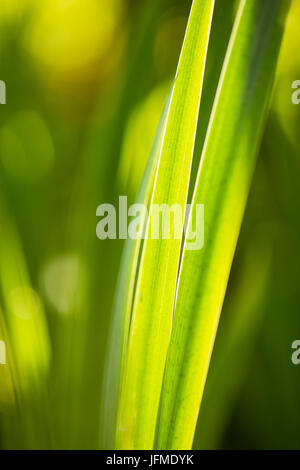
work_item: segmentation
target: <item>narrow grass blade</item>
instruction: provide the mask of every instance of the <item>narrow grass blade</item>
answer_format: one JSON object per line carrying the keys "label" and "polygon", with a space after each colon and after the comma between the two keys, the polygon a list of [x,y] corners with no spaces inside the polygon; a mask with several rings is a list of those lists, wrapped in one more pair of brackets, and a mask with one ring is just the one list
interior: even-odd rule
{"label": "narrow grass blade", "polygon": [[49,333],[46,317],[42,302],[38,294],[32,287],[25,258],[15,225],[8,215],[0,193],[0,218],[2,242],[0,246],[0,288],[4,314],[7,331],[10,367],[13,375],[15,393],[21,404],[21,412],[19,426],[26,437],[26,447],[39,449],[44,448],[51,432],[50,427],[45,427],[45,421],[49,419],[50,413],[48,405],[48,394],[47,383],[51,361],[51,349]]}
{"label": "narrow grass blade", "polygon": [[149,237],[154,205],[166,204],[170,206],[177,203],[183,208],[186,201],[197,123],[209,34],[214,2],[194,0],[177,71],[161,149],[150,209],[150,223],[148,224],[146,240],[144,244],[135,296],[125,372],[123,377],[118,417],[116,447],[122,449],[149,449],[153,448],[157,415],[166,356],[170,335],[173,307],[181,244],[181,239],[153,239]]}
{"label": "narrow grass blade", "polygon": [[0,217],[2,229],[2,244],[0,248],[0,287],[4,305],[4,309],[7,319],[7,327],[11,342],[12,353],[16,367],[20,389],[25,394],[29,391],[38,389],[41,383],[45,381],[49,368],[51,356],[51,351],[45,312],[41,301],[36,292],[32,289],[27,270],[26,262],[16,230],[4,211],[2,202],[0,200]]}
{"label": "narrow grass blade", "polygon": [[[248,248],[242,268],[238,270],[238,281],[231,296],[226,298],[222,313],[222,317],[218,332],[198,419],[198,424],[193,445],[194,449],[215,449],[220,448],[225,431],[229,423],[249,368],[249,361],[252,356],[254,346],[261,329],[265,304],[270,281],[270,272],[272,253],[272,246],[256,240],[254,244],[249,240]],[[249,295],[249,286],[251,286],[251,295]]]}
{"label": "narrow grass blade", "polygon": [[220,314],[255,163],[257,150],[268,106],[286,16],[290,2],[279,0],[243,0],[240,5],[225,61],[204,146],[193,199],[193,206],[189,222],[189,228],[195,218],[196,204],[205,204],[205,242],[202,251],[185,251],[181,268],[172,334],[165,374],[159,429],[158,444],[159,449],[189,449],[192,445],[193,437]]}
{"label": "narrow grass blade", "polygon": [[[16,398],[17,400],[16,391],[17,393],[15,382],[15,371],[12,362],[10,343],[8,337],[3,312],[1,306],[0,307],[0,413],[6,412],[11,410],[16,404]],[[1,367],[1,366],[5,365],[5,367]]]}
{"label": "narrow grass blade", "polygon": [[[110,449],[114,447],[114,442],[116,425],[117,409],[119,398],[120,377],[124,367],[128,342],[129,330],[137,271],[139,258],[142,245],[142,238],[135,239],[137,240],[128,239],[125,244],[116,291],[116,295],[113,313],[113,320],[109,344],[108,358],[106,364],[104,383],[102,414],[103,442],[104,447]],[[158,161],[166,124],[173,89],[173,85],[167,98],[163,113],[159,122],[151,153],[137,198],[137,203],[148,206],[153,188]],[[141,221],[144,229],[147,220]]]}

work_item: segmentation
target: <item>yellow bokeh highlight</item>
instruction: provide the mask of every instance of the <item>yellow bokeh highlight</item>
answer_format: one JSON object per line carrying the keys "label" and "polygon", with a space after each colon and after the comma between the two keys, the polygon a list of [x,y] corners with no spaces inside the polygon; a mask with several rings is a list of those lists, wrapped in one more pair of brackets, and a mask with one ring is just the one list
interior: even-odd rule
{"label": "yellow bokeh highlight", "polygon": [[42,274],[42,286],[47,299],[58,313],[66,315],[75,310],[81,300],[81,294],[84,283],[84,274],[83,263],[78,255],[69,253],[65,253],[50,260],[45,267]]}
{"label": "yellow bokeh highlight", "polygon": [[130,117],[127,124],[123,141],[117,179],[121,191],[129,193],[134,199],[138,192],[146,165],[149,158],[154,137],[170,86],[170,82],[164,82],[153,89],[142,102],[137,105]]}
{"label": "yellow bokeh highlight", "polygon": [[122,14],[123,2],[119,0],[100,1],[96,0],[54,0],[43,2],[36,15],[33,24],[28,30],[26,40],[26,45],[35,58],[49,70],[62,74],[68,74],[72,71],[76,72],[83,71],[92,64],[97,62],[106,52],[114,38]]}

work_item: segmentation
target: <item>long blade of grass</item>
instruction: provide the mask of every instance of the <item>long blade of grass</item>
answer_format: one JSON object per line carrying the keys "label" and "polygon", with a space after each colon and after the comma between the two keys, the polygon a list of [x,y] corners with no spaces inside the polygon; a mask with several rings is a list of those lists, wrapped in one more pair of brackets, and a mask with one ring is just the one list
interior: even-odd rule
{"label": "long blade of grass", "polygon": [[147,228],[147,236],[144,244],[139,275],[136,289],[128,347],[126,369],[123,377],[117,426],[116,447],[122,449],[149,449],[153,447],[157,416],[166,355],[170,337],[173,306],[181,243],[181,239],[149,239],[149,233],[154,204],[184,205],[186,201],[197,123],[209,34],[210,30],[214,1],[194,0],[192,7],[173,89],[159,160],[150,209],[150,222]]}
{"label": "long blade of grass", "polygon": [[265,119],[284,27],[284,21],[290,2],[279,0],[243,0],[240,5],[224,64],[208,130],[196,183],[189,223],[189,228],[195,218],[196,204],[205,204],[205,244],[201,252],[185,250],[181,268],[172,334],[165,374],[158,439],[158,448],[163,449],[187,449],[191,446],[220,314],[255,163],[257,150]]}
{"label": "long blade of grass", "polygon": [[[141,250],[142,242],[142,238],[137,238],[136,240],[128,239],[125,244],[116,291],[116,295],[113,312],[113,319],[109,344],[108,358],[106,364],[104,380],[102,415],[103,441],[104,447],[110,449],[114,447],[114,443],[118,404],[119,400],[121,374],[123,370],[126,359],[126,354],[128,342],[129,330],[137,271],[139,255]],[[172,87],[166,102],[157,130],[152,149],[147,165],[137,199],[137,203],[148,206],[153,188],[157,166],[168,114],[173,87]],[[141,223],[144,229],[146,222],[146,218]]]}
{"label": "long blade of grass", "polygon": [[[249,369],[249,361],[252,355],[257,336],[261,328],[266,300],[270,279],[270,272],[272,253],[272,244],[267,246],[256,240],[251,242],[242,267],[238,273],[239,279],[234,291],[231,295],[226,297],[211,363],[200,409],[193,447],[197,449],[216,449],[220,447],[225,430],[229,423],[240,392]],[[249,296],[249,284],[251,288],[251,296]]]}
{"label": "long blade of grass", "polygon": [[43,426],[45,419],[49,418],[47,382],[51,360],[51,351],[49,334],[45,311],[41,300],[36,291],[32,288],[25,258],[16,227],[8,215],[4,200],[0,195],[0,218],[2,242],[0,246],[0,289],[7,328],[11,363],[9,365],[12,370],[16,395],[22,406],[22,411],[21,415],[27,440],[26,445],[30,448],[42,448],[51,431]]}

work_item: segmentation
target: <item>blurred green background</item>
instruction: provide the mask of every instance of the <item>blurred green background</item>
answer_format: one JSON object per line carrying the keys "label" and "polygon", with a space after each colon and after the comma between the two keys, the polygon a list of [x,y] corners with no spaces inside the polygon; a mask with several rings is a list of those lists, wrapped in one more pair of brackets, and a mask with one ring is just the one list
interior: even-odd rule
{"label": "blurred green background", "polygon": [[[114,294],[122,250],[122,241],[99,241],[96,236],[96,207],[102,203],[115,203],[120,195],[128,195],[129,203],[134,202],[148,157],[155,131],[177,64],[191,2],[186,0],[1,0],[0,19],[0,79],[6,83],[6,105],[0,105],[0,339],[6,343],[6,364],[0,364],[0,447],[8,449],[85,449],[101,447],[102,433],[100,415],[103,370]],[[261,449],[300,448],[300,367],[291,363],[292,342],[300,337],[300,189],[300,106],[292,103],[292,83],[300,77],[300,0],[294,0],[286,30],[271,107],[227,293],[194,443],[195,448]],[[234,0],[216,0],[196,145],[194,168],[198,164],[208,119],[238,2]]]}

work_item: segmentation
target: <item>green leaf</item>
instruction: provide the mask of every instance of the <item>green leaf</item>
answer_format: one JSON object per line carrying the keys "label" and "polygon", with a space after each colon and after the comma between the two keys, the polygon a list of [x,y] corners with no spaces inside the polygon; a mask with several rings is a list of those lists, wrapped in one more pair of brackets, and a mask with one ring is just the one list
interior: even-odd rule
{"label": "green leaf", "polygon": [[[138,238],[135,240],[128,238],[125,244],[118,280],[116,291],[116,295],[113,312],[113,319],[109,344],[108,359],[106,363],[104,382],[102,414],[102,424],[104,439],[104,447],[110,449],[114,447],[114,443],[117,413],[117,408],[119,401],[119,392],[120,379],[126,360],[130,322],[131,318],[133,300],[139,259],[142,246],[142,239]],[[166,125],[173,88],[172,86],[165,105],[157,130],[152,149],[146,168],[137,199],[137,203],[148,206],[153,188],[157,166]],[[146,220],[144,219],[141,223],[145,229]]]}
{"label": "green leaf", "polygon": [[[4,365],[9,368],[4,377],[1,371],[0,384],[1,388],[13,386],[16,401],[20,407],[25,420],[18,419],[18,430],[26,435],[26,446],[39,449],[46,447],[48,428],[43,427],[45,416],[49,417],[49,398],[47,386],[47,381],[51,363],[51,345],[46,314],[42,301],[37,292],[32,287],[25,257],[17,229],[6,208],[5,202],[0,191],[0,219],[2,243],[0,245],[0,290],[4,317],[2,321],[2,305],[0,307],[0,328],[5,323],[7,333],[4,338],[6,343],[9,363]],[[7,383],[1,383],[5,379]]]}
{"label": "green leaf", "polygon": [[284,25],[284,21],[290,2],[279,0],[243,0],[240,5],[224,64],[205,142],[193,198],[193,205],[189,220],[189,228],[195,217],[197,203],[205,205],[205,242],[202,251],[190,251],[185,249],[179,279],[178,291],[171,340],[165,373],[158,438],[158,448],[163,449],[187,449],[191,447],[214,341],[232,262],[246,203],[256,159],[257,150],[267,112]]}
{"label": "green leaf", "polygon": [[[236,273],[237,279],[235,287],[230,290],[230,295],[226,297],[210,367],[198,418],[198,423],[193,445],[194,449],[213,449],[220,448],[222,439],[231,417],[249,369],[249,363],[258,334],[261,329],[266,298],[270,281],[270,271],[273,245],[256,239],[256,235],[251,239],[247,238],[247,251],[243,260]],[[249,286],[251,286],[251,297],[249,293]]]}
{"label": "green leaf", "polygon": [[[125,368],[122,379],[116,438],[116,447],[120,449],[149,449],[153,446],[165,361],[170,337],[173,307],[181,244],[181,239],[151,239],[147,236],[144,244],[136,288]],[[193,3],[175,80],[161,148],[150,208],[150,221],[147,227],[147,235],[150,231],[154,204],[179,204],[182,208],[186,202],[203,79],[207,48],[214,2],[195,0]]]}

